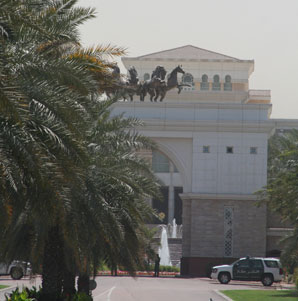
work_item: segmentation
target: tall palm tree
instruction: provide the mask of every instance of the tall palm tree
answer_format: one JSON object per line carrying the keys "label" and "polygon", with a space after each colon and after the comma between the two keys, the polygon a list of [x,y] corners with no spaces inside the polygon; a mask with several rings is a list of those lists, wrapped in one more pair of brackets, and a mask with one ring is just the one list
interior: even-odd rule
{"label": "tall palm tree", "polygon": [[145,246],[147,242],[144,240],[146,232],[144,221],[150,219],[154,213],[145,199],[159,194],[159,186],[153,173],[147,162],[136,153],[141,149],[152,148],[154,144],[150,140],[135,132],[135,127],[140,126],[140,121],[132,118],[125,119],[120,116],[111,117],[109,109],[112,101],[106,101],[98,104],[98,120],[88,133],[87,144],[91,159],[86,179],[86,190],[83,196],[77,194],[73,197],[74,213],[70,216],[71,220],[68,224],[75,225],[72,232],[73,236],[71,241],[78,241],[80,245],[79,252],[75,257],[82,257],[86,263],[86,275],[90,264],[95,270],[101,260],[107,260],[121,265],[133,273],[139,265],[143,263]]}
{"label": "tall palm tree", "polygon": [[[77,28],[82,22],[95,16],[93,10],[73,7],[77,1],[34,1],[30,0],[10,1],[1,0],[0,7],[1,58],[0,63],[0,126],[1,130],[0,139],[1,172],[0,181],[2,188],[1,193],[1,205],[5,213],[2,221],[3,245],[10,258],[17,256],[27,256],[36,267],[43,262],[43,293],[51,298],[52,292],[57,295],[61,286],[61,278],[57,273],[60,262],[55,261],[56,256],[46,256],[51,252],[60,252],[63,239],[63,223],[71,202],[71,187],[77,186],[77,190],[84,187],[85,170],[88,163],[88,153],[84,145],[84,135],[94,115],[92,110],[93,102],[89,95],[98,93],[101,87],[99,80],[107,74],[108,63],[101,57],[105,55],[122,54],[121,50],[111,47],[100,47],[85,50],[80,47]],[[29,249],[31,253],[25,252],[26,248],[15,247],[21,243]],[[42,261],[41,253],[45,255]]]}
{"label": "tall palm tree", "polygon": [[[142,257],[143,219],[152,213],[144,198],[157,193],[157,186],[148,165],[134,153],[141,147],[151,147],[147,139],[126,130],[140,124],[134,119],[109,118],[108,108],[112,103],[99,103],[96,96],[113,83],[106,56],[122,55],[123,50],[116,47],[99,47],[84,49],[80,47],[77,26],[94,16],[94,10],[74,7],[77,1],[71,0],[52,1],[30,0],[8,1],[0,0],[0,180],[1,234],[3,251],[9,259],[20,257],[31,261],[34,267],[42,266],[44,300],[57,300],[62,286],[63,270],[71,270],[74,265],[86,274],[91,263],[95,264],[104,256],[114,258],[133,271]],[[101,118],[94,126],[97,114]],[[124,254],[125,258],[118,259]]]}

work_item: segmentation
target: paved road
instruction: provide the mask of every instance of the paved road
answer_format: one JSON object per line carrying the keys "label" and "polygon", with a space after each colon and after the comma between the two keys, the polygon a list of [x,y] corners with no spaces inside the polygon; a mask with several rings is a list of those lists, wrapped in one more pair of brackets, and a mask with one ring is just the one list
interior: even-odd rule
{"label": "paved road", "polygon": [[[120,276],[116,277],[106,276],[96,277],[97,287],[93,292],[94,301],[182,301],[210,301],[210,297],[214,301],[224,301],[224,298],[216,294],[215,290],[248,289],[265,289],[261,283],[257,282],[252,282],[248,283],[232,281],[227,285],[221,285],[217,281],[206,278],[193,278],[189,279],[177,278],[169,278],[139,277],[134,279],[130,277],[126,277]],[[4,284],[22,287],[23,286],[34,286],[38,287],[41,283],[40,277],[30,280],[27,278],[17,281],[12,280],[8,277],[1,276],[0,279],[0,284]],[[0,301],[5,301],[4,292],[0,292]],[[270,289],[273,289],[279,286],[274,284]]]}
{"label": "paved road", "polygon": [[215,290],[248,289],[264,289],[263,285],[257,282],[249,283],[242,283],[233,281],[226,285],[219,284],[218,281],[212,280],[208,278],[194,278],[190,279],[176,278],[166,278],[140,277],[135,279],[128,277],[98,277],[97,279],[98,288],[93,292],[94,300],[97,301],[166,301],[209,301],[211,297],[213,301],[221,301],[226,300],[214,292]]}

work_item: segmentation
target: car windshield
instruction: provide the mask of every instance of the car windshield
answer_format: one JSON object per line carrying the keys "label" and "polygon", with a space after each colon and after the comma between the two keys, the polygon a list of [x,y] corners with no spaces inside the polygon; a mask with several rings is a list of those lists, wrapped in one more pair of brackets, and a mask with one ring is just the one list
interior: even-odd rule
{"label": "car windshield", "polygon": [[240,261],[239,259],[237,260],[230,265],[233,265]]}

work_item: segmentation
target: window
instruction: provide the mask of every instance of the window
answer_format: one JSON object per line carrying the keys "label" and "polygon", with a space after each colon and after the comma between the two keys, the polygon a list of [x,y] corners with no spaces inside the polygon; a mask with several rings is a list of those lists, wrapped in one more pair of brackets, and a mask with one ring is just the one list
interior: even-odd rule
{"label": "window", "polygon": [[233,256],[233,207],[227,206],[225,206],[224,209],[224,256],[229,257]]}
{"label": "window", "polygon": [[[161,192],[161,199],[153,199],[152,202],[152,207],[157,211],[158,215],[162,220],[159,219],[155,217],[153,223],[156,224],[168,224],[168,203],[169,193],[169,189],[167,186],[163,186],[160,188]],[[151,221],[147,223],[152,223],[152,221]]]}
{"label": "window", "polygon": [[187,73],[183,75],[182,80],[183,83],[188,84],[192,86],[194,84],[193,81],[193,76],[189,73]]}
{"label": "window", "polygon": [[152,154],[152,167],[154,172],[164,173],[168,173],[170,170],[169,166],[170,164],[169,159],[159,151],[153,151]]}
{"label": "window", "polygon": [[240,260],[237,264],[238,267],[241,268],[248,268],[249,266],[249,260],[247,259],[242,259],[244,260]]}
{"label": "window", "polygon": [[251,260],[250,261],[250,265],[252,268],[256,268],[258,269],[263,268],[263,265],[262,260],[253,259]]}
{"label": "window", "polygon": [[174,187],[174,218],[176,219],[176,223],[177,225],[181,225],[182,223],[182,212],[183,208],[182,201],[179,195],[179,194],[183,193],[183,187]]}
{"label": "window", "polygon": [[205,73],[202,77],[201,86],[201,90],[209,90],[209,86],[208,77]]}
{"label": "window", "polygon": [[231,146],[227,146],[226,149],[226,153],[231,154],[233,154],[233,147]]}
{"label": "window", "polygon": [[257,154],[257,147],[250,147],[250,154]]}
{"label": "window", "polygon": [[145,81],[150,79],[150,75],[147,73],[144,74],[144,79]]}
{"label": "window", "polygon": [[277,268],[278,266],[278,262],[276,261],[270,260],[266,260],[264,261],[267,267],[272,268]]}
{"label": "window", "polygon": [[217,91],[219,91],[221,88],[220,80],[219,75],[214,75],[213,80],[212,86],[212,90]]}
{"label": "window", "polygon": [[230,91],[232,90],[232,86],[231,77],[230,75],[226,75],[225,77],[224,90],[226,91]]}
{"label": "window", "polygon": [[210,146],[203,146],[203,153],[210,153]]}

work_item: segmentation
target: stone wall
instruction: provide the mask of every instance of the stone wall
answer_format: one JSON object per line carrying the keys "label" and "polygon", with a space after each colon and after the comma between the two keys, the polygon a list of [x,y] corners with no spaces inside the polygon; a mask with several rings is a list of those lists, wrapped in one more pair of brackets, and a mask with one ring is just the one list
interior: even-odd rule
{"label": "stone wall", "polygon": [[[202,276],[211,264],[229,262],[237,258],[248,256],[258,256],[263,257],[266,253],[266,208],[263,206],[258,208],[253,200],[237,200],[203,199],[195,198],[191,200],[186,200],[182,195],[183,203],[183,248],[182,273],[188,273],[192,275]],[[227,206],[233,210],[232,241],[232,251],[229,257],[225,255],[224,216],[224,208]],[[197,274],[191,272],[196,270]],[[189,267],[184,265],[190,265]]]}

